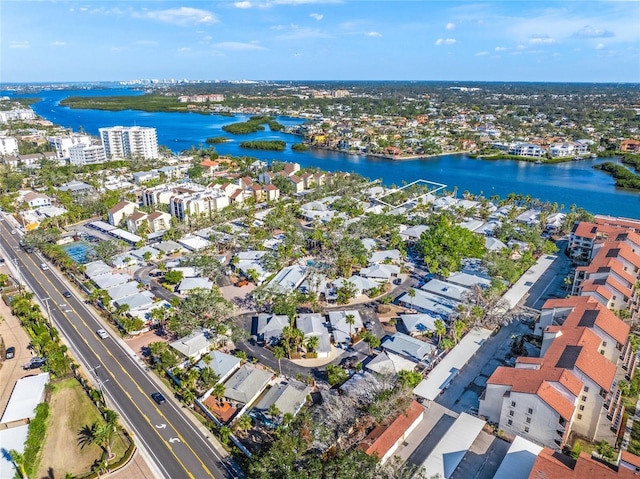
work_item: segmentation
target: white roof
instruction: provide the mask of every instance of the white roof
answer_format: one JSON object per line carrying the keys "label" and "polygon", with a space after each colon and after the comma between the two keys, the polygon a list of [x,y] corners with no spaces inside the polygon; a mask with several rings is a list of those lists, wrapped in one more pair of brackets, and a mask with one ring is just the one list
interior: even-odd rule
{"label": "white roof", "polygon": [[435,321],[437,318],[428,314],[419,313],[415,314],[400,314],[400,318],[407,331],[410,333],[418,333],[423,334],[431,331],[435,331]]}
{"label": "white roof", "polygon": [[7,423],[35,417],[35,412],[36,406],[44,400],[45,386],[49,383],[50,377],[49,373],[44,373],[33,376],[27,377],[20,379],[16,382],[3,415],[0,419],[0,423]]}
{"label": "white roof", "polygon": [[336,288],[340,288],[347,281],[353,283],[360,294],[365,291],[375,288],[379,286],[378,282],[374,280],[360,276],[353,275],[349,279],[339,278],[332,282]]}
{"label": "white roof", "polygon": [[463,286],[468,287],[478,284],[482,286],[487,286],[487,287],[491,285],[491,280],[489,279],[467,273],[461,272],[454,272],[447,278],[447,282]]}
{"label": "white roof", "polygon": [[482,328],[473,328],[469,332],[436,366],[428,375],[412,392],[416,395],[422,397],[428,400],[433,400],[448,386],[450,382],[474,355],[477,351],[491,334],[490,330]]}
{"label": "white roof", "polygon": [[296,327],[302,331],[306,339],[312,336],[317,336],[319,339],[319,345],[316,351],[322,353],[331,352],[331,345],[328,331],[324,324],[324,319],[319,313],[311,313],[307,314],[300,314],[296,320]]}
{"label": "white roof", "polygon": [[120,284],[126,283],[133,279],[131,275],[127,274],[112,274],[108,275],[103,275],[96,277],[92,278],[92,282],[93,280],[99,288],[103,289],[107,289]]}
{"label": "white roof", "polygon": [[284,292],[289,293],[293,291],[301,285],[306,275],[306,268],[298,265],[295,265],[286,267],[279,271],[273,279],[268,283],[268,287],[277,289]]}
{"label": "white roof", "polygon": [[200,237],[192,235],[188,235],[178,241],[179,244],[183,246],[187,249],[191,251],[195,251],[207,248],[209,246],[212,244],[210,241]]}
{"label": "white roof", "polygon": [[107,289],[106,290],[111,298],[111,299],[115,301],[123,298],[137,294],[139,291],[139,283],[135,281],[131,281],[126,283],[125,283],[114,286]]}
{"label": "white roof", "polygon": [[396,374],[403,370],[413,371],[416,367],[416,363],[393,353],[385,351],[373,358],[370,362],[365,365],[366,369],[382,374]]}
{"label": "white roof", "polygon": [[91,262],[85,264],[85,272],[86,276],[92,279],[95,277],[106,274],[112,274],[113,268],[109,266],[101,260]]}
{"label": "white roof", "polygon": [[501,464],[492,479],[512,479],[522,477],[529,477],[535,461],[538,455],[543,448],[532,442],[520,436],[516,436]]}
{"label": "white roof", "polygon": [[458,225],[472,232],[474,232],[481,228],[484,224],[484,222],[480,220],[472,219],[470,219]]}
{"label": "white roof", "polygon": [[412,306],[412,308],[423,312],[425,312],[436,314],[446,318],[453,310],[453,308],[457,306],[458,302],[450,299],[435,295],[419,289],[415,291],[415,296],[412,298],[406,293],[401,296],[398,300],[399,302],[403,302]]}
{"label": "white roof", "polygon": [[130,311],[143,308],[147,308],[154,303],[153,302],[154,294],[148,291],[141,291],[134,295],[128,296],[113,302],[117,306],[129,305]]}
{"label": "white roof", "polygon": [[[349,332],[353,333],[358,330],[364,327],[359,311],[352,310],[350,311],[332,311],[328,313],[329,318],[332,328],[332,334],[335,343],[346,343],[350,342]],[[347,324],[346,319],[347,315],[353,315],[354,319],[354,323],[351,327]]]}
{"label": "white roof", "polygon": [[490,251],[498,251],[507,248],[507,245],[506,245],[500,240],[496,238],[492,237],[485,237],[485,248]]}
{"label": "white roof", "polygon": [[418,362],[423,360],[430,354],[436,350],[436,347],[432,344],[412,337],[402,333],[396,332],[394,335],[386,339],[381,345],[384,349],[409,358],[413,359]]}
{"label": "white roof", "polygon": [[399,260],[401,256],[400,251],[396,249],[391,249],[393,250],[374,251],[369,259],[369,264],[374,263],[383,262],[388,259],[394,261]]}
{"label": "white roof", "polygon": [[122,229],[118,228],[110,231],[109,230],[109,234],[115,237],[123,240],[132,244],[137,243],[142,240],[142,237],[131,233]]}
{"label": "white roof", "polygon": [[0,429],[0,443],[1,447],[0,456],[0,479],[11,479],[16,477],[16,470],[14,465],[9,456],[6,452],[14,450],[20,453],[24,453],[26,438],[27,440],[29,424],[25,424],[20,426],[7,429]]}
{"label": "white roof", "polygon": [[225,384],[225,397],[236,401],[243,404],[248,404],[265,388],[271,380],[273,374],[263,369],[258,369],[252,366],[246,364],[236,371]]}
{"label": "white roof", "polygon": [[366,268],[362,268],[359,273],[362,277],[388,280],[393,275],[398,275],[400,272],[400,267],[396,265],[390,264],[374,264],[373,266]]}
{"label": "white roof", "polygon": [[[226,378],[229,374],[240,366],[241,359],[231,355],[214,350],[207,354],[211,357],[211,361],[207,363],[206,361],[200,360],[195,366],[200,369],[209,368],[222,379]],[[208,340],[206,345],[208,348]]]}
{"label": "white roof", "polygon": [[237,257],[239,261],[256,261],[262,258],[266,253],[265,251],[258,251],[252,250],[250,251],[245,251],[237,253],[236,256]]}
{"label": "white roof", "polygon": [[179,339],[169,344],[169,346],[188,357],[194,357],[207,352],[211,345],[208,334],[201,331],[197,331],[188,336]]}
{"label": "white roof", "polygon": [[432,279],[423,285],[421,289],[424,291],[456,301],[461,301],[463,297],[469,290],[468,288],[437,279]]}
{"label": "white roof", "polygon": [[557,257],[552,255],[544,255],[537,260],[536,264],[527,270],[524,274],[502,297],[507,301],[510,309],[515,307],[528,292],[533,285],[551,265]]}
{"label": "white roof", "polygon": [[88,225],[96,229],[109,232],[109,231],[117,229],[117,227],[110,224],[106,222],[98,220],[90,223]]}
{"label": "white roof", "polygon": [[189,291],[195,289],[204,289],[211,290],[213,287],[213,282],[207,278],[199,277],[189,277],[183,279],[178,285],[177,289],[180,293]]}
{"label": "white roof", "polygon": [[428,226],[424,225],[416,225],[418,226],[409,227],[404,230],[400,232],[401,237],[405,238],[405,237],[410,239],[415,238],[419,238],[423,232],[428,231]]}
{"label": "white roof", "polygon": [[462,413],[453,424],[441,439],[423,463],[427,477],[439,477],[443,479],[449,479],[485,425],[484,421],[468,414]]}
{"label": "white roof", "polygon": [[154,248],[155,248],[162,251],[166,253],[168,253],[176,251],[183,251],[184,249],[179,243],[172,241],[165,241],[158,243],[154,244]]}
{"label": "white roof", "polygon": [[129,254],[134,257],[143,261],[145,253],[149,252],[152,259],[157,258],[160,252],[159,250],[149,246],[144,246],[144,247],[130,251]]}
{"label": "white roof", "polygon": [[182,278],[192,278],[197,277],[199,273],[197,268],[192,266],[171,266],[173,267],[168,267],[168,270],[181,272],[183,274]]}

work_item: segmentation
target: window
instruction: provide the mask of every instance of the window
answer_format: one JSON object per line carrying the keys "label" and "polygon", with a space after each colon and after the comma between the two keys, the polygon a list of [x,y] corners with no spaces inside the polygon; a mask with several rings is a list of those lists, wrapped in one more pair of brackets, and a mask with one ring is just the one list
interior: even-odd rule
{"label": "window", "polygon": [[533,413],[533,409],[532,408],[528,408],[528,414],[532,414]]}
{"label": "window", "polygon": [[528,433],[529,431],[529,427],[525,427],[524,430],[525,433]]}
{"label": "window", "polygon": [[526,423],[530,424],[531,422],[531,418],[529,417],[526,418]]}
{"label": "window", "polygon": [[584,411],[584,405],[580,405],[579,408],[579,410]]}
{"label": "window", "polygon": [[516,405],[517,404],[513,401],[511,401],[511,407],[515,407]]}
{"label": "window", "polygon": [[582,415],[581,414],[577,414],[577,419],[580,420],[582,419]]}
{"label": "window", "polygon": [[513,422],[512,421],[510,418],[507,422],[508,425],[511,426]]}
{"label": "window", "polygon": [[606,347],[607,346],[607,342],[603,341],[602,346],[602,347]]}
{"label": "window", "polygon": [[514,411],[512,410],[509,411],[509,416],[513,417],[514,415]]}
{"label": "window", "polygon": [[587,396],[583,395],[581,398],[581,399],[583,402],[587,400]]}
{"label": "window", "polygon": [[589,387],[587,386],[584,387],[584,392],[587,393],[589,392]]}

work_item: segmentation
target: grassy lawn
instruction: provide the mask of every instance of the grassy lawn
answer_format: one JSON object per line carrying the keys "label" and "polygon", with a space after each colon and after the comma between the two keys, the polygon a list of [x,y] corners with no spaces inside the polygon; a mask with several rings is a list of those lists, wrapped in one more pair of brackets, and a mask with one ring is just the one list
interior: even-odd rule
{"label": "grassy lawn", "polygon": [[632,427],[630,440],[628,450],[631,454],[640,455],[640,421],[635,421]]}
{"label": "grassy lawn", "polygon": [[574,443],[574,448],[576,447],[576,443],[580,445],[580,451],[586,453],[590,455],[592,452],[596,450],[596,445],[590,442],[577,438]]}
{"label": "grassy lawn", "polygon": [[[75,379],[68,379],[54,384],[50,404],[50,412],[45,444],[42,451],[37,478],[48,477],[63,477],[68,473],[79,475],[89,472],[94,462],[102,456],[102,448],[92,444],[81,448],[78,443],[78,433],[84,426],[104,421],[98,410]],[[114,440],[113,449],[116,459],[122,457],[128,444],[121,436]]]}

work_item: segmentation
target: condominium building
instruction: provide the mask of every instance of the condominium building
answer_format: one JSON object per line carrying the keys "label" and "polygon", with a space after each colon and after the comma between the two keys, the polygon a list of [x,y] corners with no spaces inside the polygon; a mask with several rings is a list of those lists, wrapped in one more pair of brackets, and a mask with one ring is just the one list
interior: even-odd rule
{"label": "condominium building", "polygon": [[104,163],[106,161],[106,157],[104,149],[102,145],[88,145],[80,144],[69,148],[69,160],[71,165],[79,166]]}
{"label": "condominium building", "polygon": [[582,222],[575,226],[570,238],[569,251],[573,257],[589,264],[576,268],[572,289],[572,295],[591,296],[605,306],[633,322],[640,321],[640,233],[636,232],[637,223],[626,221],[617,225],[600,218],[602,224]]}
{"label": "condominium building", "polygon": [[488,380],[486,389],[480,399],[479,413],[510,435],[519,435],[538,444],[557,449],[566,444],[572,432],[593,441],[604,440],[613,441],[621,425],[624,409],[617,383],[623,379],[629,379],[633,373],[636,359],[628,340],[629,326],[591,297],[570,297],[565,299],[549,300],[544,304],[538,328],[544,330],[540,357],[522,357],[517,359],[515,367],[498,367]]}
{"label": "condominium building", "polygon": [[18,143],[16,138],[4,136],[0,136],[0,155],[4,156],[13,155],[17,155],[19,152]]}
{"label": "condominium building", "polygon": [[122,158],[141,157],[147,159],[155,159],[159,157],[156,128],[135,126],[131,127],[115,126],[116,127],[102,128],[99,129],[100,134],[107,158]]}
{"label": "condominium building", "polygon": [[210,216],[213,211],[219,210],[229,206],[230,202],[229,198],[221,188],[207,188],[196,192],[183,193],[177,194],[171,197],[169,205],[169,211],[171,215],[182,221],[191,216]]}
{"label": "condominium building", "polygon": [[541,157],[545,155],[545,150],[536,144],[522,143],[515,143],[508,148],[508,154],[517,156],[534,157]]}
{"label": "condominium building", "polygon": [[35,119],[36,116],[32,109],[25,109],[19,108],[6,111],[0,111],[0,123],[6,123],[13,120],[28,120]]}
{"label": "condominium building", "polygon": [[81,145],[90,146],[92,142],[90,135],[72,134],[73,135],[49,137],[48,140],[50,146],[55,149],[56,153],[58,159],[66,159],[70,157],[69,149],[74,146]]}

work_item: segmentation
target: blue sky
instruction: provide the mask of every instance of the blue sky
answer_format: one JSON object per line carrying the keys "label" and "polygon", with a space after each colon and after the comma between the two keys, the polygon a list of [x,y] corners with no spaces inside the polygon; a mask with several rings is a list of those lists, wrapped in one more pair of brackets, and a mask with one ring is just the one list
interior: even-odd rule
{"label": "blue sky", "polygon": [[0,82],[129,80],[134,79],[155,79],[358,80],[411,80],[640,82],[640,1],[502,1],[481,3],[429,1],[265,0],[164,2],[160,1],[33,1],[3,0],[0,4]]}

